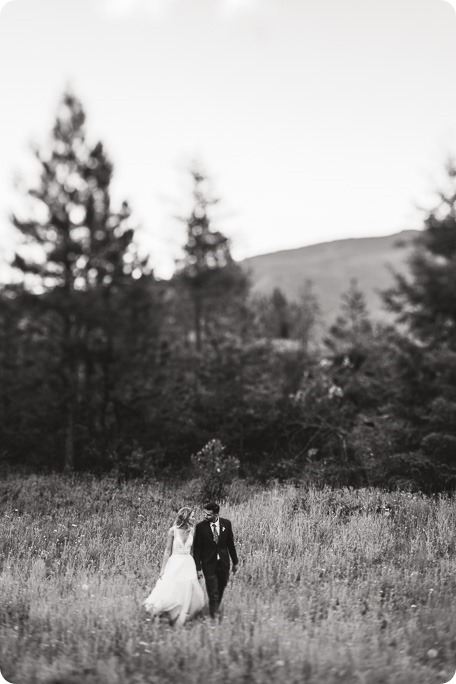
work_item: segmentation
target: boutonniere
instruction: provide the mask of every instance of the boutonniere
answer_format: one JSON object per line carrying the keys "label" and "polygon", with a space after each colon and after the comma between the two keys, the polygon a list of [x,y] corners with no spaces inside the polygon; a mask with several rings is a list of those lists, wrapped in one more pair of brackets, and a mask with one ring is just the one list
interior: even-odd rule
{"label": "boutonniere", "polygon": [[225,529],[222,525],[221,530],[224,531],[225,531]]}

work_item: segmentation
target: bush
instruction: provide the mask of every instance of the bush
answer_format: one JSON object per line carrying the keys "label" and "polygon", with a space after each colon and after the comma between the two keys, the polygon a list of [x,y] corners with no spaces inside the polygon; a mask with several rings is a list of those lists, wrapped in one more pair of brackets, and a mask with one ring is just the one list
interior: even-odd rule
{"label": "bush", "polygon": [[226,454],[226,448],[218,439],[214,439],[209,442],[198,452],[191,457],[192,463],[200,482],[200,486],[198,496],[202,503],[212,500],[219,501],[226,496],[226,488],[237,474],[239,469],[239,460],[232,456]]}

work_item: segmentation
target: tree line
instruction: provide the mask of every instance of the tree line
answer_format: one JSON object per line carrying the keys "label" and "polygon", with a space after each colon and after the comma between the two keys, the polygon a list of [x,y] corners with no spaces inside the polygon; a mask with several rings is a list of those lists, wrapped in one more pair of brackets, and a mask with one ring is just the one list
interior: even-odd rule
{"label": "tree line", "polygon": [[304,281],[297,301],[291,301],[277,288],[268,296],[253,296],[248,274],[232,258],[229,239],[215,226],[214,210],[219,200],[211,194],[209,179],[198,165],[191,167],[192,208],[182,219],[187,238],[171,279],[158,279],[137,244],[131,208],[125,201],[115,208],[110,194],[114,168],[101,142],[89,142],[84,109],[77,97],[68,91],[61,99],[48,145],[34,150],[40,173],[28,190],[20,211],[11,217],[18,239],[11,281],[0,286],[0,457],[5,467],[116,472],[123,476],[173,477],[190,473],[194,464],[207,457],[223,471],[224,457],[246,477],[302,480],[336,485],[406,487],[432,491],[453,489],[456,478],[456,165],[447,163],[448,190],[440,194],[440,204],[426,215],[406,274],[395,274],[392,286],[382,294],[385,306],[395,317],[395,325],[380,324],[370,319],[363,293],[355,280],[341,296],[340,316],[324,329],[317,295],[310,281]]}

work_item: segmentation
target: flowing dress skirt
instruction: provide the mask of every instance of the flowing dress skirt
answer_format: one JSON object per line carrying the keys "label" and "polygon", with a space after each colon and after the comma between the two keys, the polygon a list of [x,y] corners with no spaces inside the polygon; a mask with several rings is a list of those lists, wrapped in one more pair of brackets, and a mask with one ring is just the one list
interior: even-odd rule
{"label": "flowing dress skirt", "polygon": [[205,600],[203,590],[199,582],[193,557],[189,554],[172,554],[168,560],[163,575],[157,582],[151,593],[144,602],[145,609],[153,615],[167,614],[170,619],[178,624],[182,624],[202,610]]}

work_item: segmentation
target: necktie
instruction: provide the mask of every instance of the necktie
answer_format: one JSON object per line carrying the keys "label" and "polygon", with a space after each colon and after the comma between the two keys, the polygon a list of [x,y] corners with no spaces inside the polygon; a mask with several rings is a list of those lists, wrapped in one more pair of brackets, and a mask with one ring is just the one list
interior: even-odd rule
{"label": "necktie", "polygon": [[216,544],[218,543],[218,540],[219,536],[217,531],[216,524],[214,523],[212,523],[212,527],[213,537]]}

